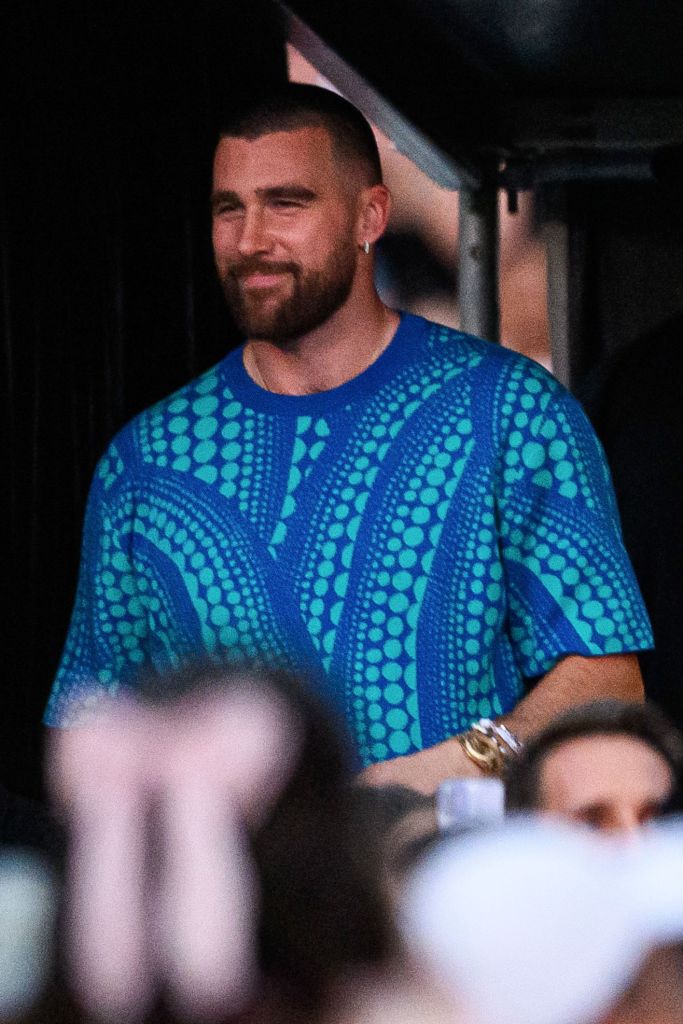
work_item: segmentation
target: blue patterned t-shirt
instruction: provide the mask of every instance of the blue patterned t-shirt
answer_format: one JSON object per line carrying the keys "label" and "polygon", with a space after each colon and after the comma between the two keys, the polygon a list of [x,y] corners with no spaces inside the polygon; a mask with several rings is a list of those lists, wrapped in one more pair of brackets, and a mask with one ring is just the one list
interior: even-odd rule
{"label": "blue patterned t-shirt", "polygon": [[652,646],[649,624],[622,541],[614,500],[602,451],[578,404],[542,367],[510,351],[405,313],[391,345],[364,373],[336,389],[307,396],[282,396],[263,391],[244,372],[241,349],[169,398],[139,415],[116,437],[98,466],[88,502],[78,594],[65,650],[46,713],[47,724],[68,723],[70,702],[128,683],[143,670],[169,668],[197,655],[233,659],[243,656],[306,664],[344,712],[364,764],[428,747],[464,729],[476,718],[510,711],[523,694],[526,682],[545,673],[565,654],[595,655],[634,651]]}

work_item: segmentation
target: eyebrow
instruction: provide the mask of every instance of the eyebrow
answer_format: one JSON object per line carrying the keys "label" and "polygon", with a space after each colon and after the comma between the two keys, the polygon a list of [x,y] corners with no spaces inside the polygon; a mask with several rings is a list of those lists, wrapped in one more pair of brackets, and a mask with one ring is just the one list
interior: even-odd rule
{"label": "eyebrow", "polygon": [[[260,198],[268,200],[282,198],[299,200],[309,202],[317,199],[317,193],[303,185],[292,183],[286,183],[280,185],[261,188],[255,190],[256,195]],[[210,204],[213,211],[223,202],[230,202],[239,207],[244,204],[236,192],[229,190],[219,190],[211,194]]]}
{"label": "eyebrow", "polygon": [[287,198],[300,199],[306,201],[310,201],[317,198],[317,194],[307,187],[297,184],[285,184],[262,189],[257,189],[256,194],[265,198]]}

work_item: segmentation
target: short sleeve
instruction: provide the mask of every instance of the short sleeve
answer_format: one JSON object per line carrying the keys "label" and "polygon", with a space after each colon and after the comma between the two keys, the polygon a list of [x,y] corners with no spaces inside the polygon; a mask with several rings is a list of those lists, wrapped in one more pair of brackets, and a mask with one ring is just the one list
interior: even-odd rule
{"label": "short sleeve", "polygon": [[[110,693],[131,674],[138,673],[145,658],[143,646],[147,630],[145,610],[139,596],[130,551],[133,500],[121,495],[120,486],[124,468],[116,443],[112,444],[96,468],[89,494],[84,523],[79,578],[73,612],[61,660],[44,716],[46,725],[65,725],[81,718],[91,705],[105,693]],[[117,490],[116,504],[110,501],[111,490]]]}
{"label": "short sleeve", "polygon": [[652,647],[651,628],[635,576],[623,544],[616,503],[604,454],[589,422],[577,401],[540,367],[520,360],[508,377],[500,396],[500,456],[496,492],[502,558],[506,575],[510,632],[518,668],[527,679],[547,673],[561,657],[571,654],[590,656],[638,651]]}

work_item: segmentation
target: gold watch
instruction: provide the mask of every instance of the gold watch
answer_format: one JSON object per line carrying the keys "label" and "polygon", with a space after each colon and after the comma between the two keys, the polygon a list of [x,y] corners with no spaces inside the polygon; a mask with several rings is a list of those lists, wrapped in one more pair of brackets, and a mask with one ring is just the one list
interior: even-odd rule
{"label": "gold watch", "polygon": [[459,735],[458,739],[468,758],[480,768],[484,773],[497,776],[502,776],[509,758],[518,754],[522,748],[521,742],[503,725],[486,718],[483,718],[473,724],[468,731]]}

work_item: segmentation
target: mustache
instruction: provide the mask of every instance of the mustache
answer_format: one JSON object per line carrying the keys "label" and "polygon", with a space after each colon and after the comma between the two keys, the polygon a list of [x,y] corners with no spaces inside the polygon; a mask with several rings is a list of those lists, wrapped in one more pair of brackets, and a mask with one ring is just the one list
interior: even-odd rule
{"label": "mustache", "polygon": [[228,273],[233,277],[238,279],[254,273],[261,273],[268,274],[289,272],[298,277],[299,268],[297,264],[288,262],[277,262],[265,261],[254,258],[247,258],[229,266]]}

